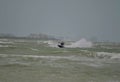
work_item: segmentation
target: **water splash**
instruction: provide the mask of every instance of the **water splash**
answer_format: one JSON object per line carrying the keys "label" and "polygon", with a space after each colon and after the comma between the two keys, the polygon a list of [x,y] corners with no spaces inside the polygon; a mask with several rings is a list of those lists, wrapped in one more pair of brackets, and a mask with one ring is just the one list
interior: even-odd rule
{"label": "water splash", "polygon": [[45,43],[49,45],[51,47],[58,47],[56,42],[51,40],[46,41],[42,42]]}
{"label": "water splash", "polygon": [[71,48],[89,48],[93,46],[92,42],[88,41],[87,40],[83,38],[83,39],[80,40],[73,43],[70,44],[72,45],[66,45],[66,47]]}

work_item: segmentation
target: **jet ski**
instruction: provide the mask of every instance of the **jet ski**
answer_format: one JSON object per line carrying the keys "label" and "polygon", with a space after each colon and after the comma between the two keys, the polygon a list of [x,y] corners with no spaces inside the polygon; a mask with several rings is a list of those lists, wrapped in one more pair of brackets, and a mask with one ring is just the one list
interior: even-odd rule
{"label": "jet ski", "polygon": [[64,48],[64,42],[59,42],[58,47],[60,48]]}

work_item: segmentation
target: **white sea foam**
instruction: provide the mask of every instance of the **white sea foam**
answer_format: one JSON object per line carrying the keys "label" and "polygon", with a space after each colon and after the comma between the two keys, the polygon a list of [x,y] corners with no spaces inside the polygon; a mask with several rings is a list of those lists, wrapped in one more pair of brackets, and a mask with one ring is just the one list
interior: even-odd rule
{"label": "white sea foam", "polygon": [[0,47],[9,47],[9,45],[0,45]]}
{"label": "white sea foam", "polygon": [[[20,64],[18,63],[25,65],[25,64],[28,65],[36,63],[35,64],[35,65],[40,64],[42,63],[40,62],[45,60],[47,62],[43,63],[48,65],[49,64],[54,64],[55,65],[60,64],[60,65],[62,64],[55,62],[58,60],[64,59],[65,60],[75,61],[77,65],[78,64],[79,65],[80,64],[89,66],[94,67],[101,67],[105,65],[104,63],[108,61],[107,60],[103,61],[103,59],[94,58],[84,57],[74,55],[66,56],[51,56],[37,55],[30,55],[16,54],[0,54],[0,58],[4,59],[6,63],[8,60],[9,63],[7,64],[11,63],[9,64]],[[110,55],[111,53],[98,52],[99,56],[101,54],[105,54]],[[110,60],[115,59],[113,58],[118,58],[118,54],[116,55],[111,57]],[[33,60],[31,61],[29,61],[29,58]],[[120,58],[120,53],[119,56]],[[37,63],[36,61],[37,59]]]}
{"label": "white sea foam", "polygon": [[107,57],[111,59],[120,59],[120,53],[114,53],[102,52],[97,52],[97,56]]}
{"label": "white sea foam", "polygon": [[46,41],[42,42],[45,43],[49,45],[51,47],[57,47],[57,43],[51,40]]}
{"label": "white sea foam", "polygon": [[13,42],[7,41],[0,41],[1,44],[13,44]]}
{"label": "white sea foam", "polygon": [[11,54],[0,54],[1,57],[10,57],[8,56],[13,57],[18,57],[31,58],[39,58],[52,59],[72,59],[73,58],[74,60],[74,56],[45,56],[33,55],[23,55]]}
{"label": "white sea foam", "polygon": [[38,51],[40,50],[33,48],[29,48],[34,51]]}

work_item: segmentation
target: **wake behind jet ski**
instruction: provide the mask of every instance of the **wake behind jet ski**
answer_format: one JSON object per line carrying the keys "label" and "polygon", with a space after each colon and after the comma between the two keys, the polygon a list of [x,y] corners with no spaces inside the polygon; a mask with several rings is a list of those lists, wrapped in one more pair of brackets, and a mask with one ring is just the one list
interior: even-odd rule
{"label": "wake behind jet ski", "polygon": [[58,47],[60,48],[64,48],[64,42],[59,42]]}

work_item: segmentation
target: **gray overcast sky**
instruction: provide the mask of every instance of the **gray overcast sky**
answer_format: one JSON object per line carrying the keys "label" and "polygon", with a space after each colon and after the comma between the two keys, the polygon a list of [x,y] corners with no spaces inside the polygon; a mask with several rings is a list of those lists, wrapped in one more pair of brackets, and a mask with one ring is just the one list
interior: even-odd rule
{"label": "gray overcast sky", "polygon": [[120,0],[0,0],[0,33],[12,33],[16,35],[22,36],[23,35],[27,35],[30,33],[43,33],[52,35],[56,36],[71,37],[69,38],[79,39],[83,37],[87,38],[96,37],[101,40],[120,41]]}

